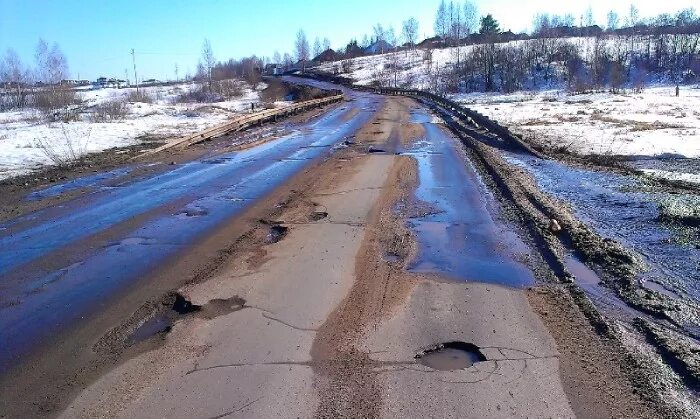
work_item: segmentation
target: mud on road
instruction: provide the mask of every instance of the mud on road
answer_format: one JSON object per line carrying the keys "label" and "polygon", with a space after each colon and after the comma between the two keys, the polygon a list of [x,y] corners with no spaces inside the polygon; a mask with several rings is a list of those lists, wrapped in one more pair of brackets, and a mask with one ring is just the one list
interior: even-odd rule
{"label": "mud on road", "polygon": [[[7,416],[45,415],[71,417],[157,416],[180,417],[273,417],[366,417],[427,416],[486,417],[519,416],[654,417],[663,412],[625,370],[628,359],[592,325],[586,311],[557,280],[559,273],[550,263],[526,222],[510,215],[486,189],[458,142],[435,116],[416,120],[414,112],[422,106],[410,99],[369,96],[374,116],[360,130],[208,237],[194,243],[170,265],[151,273],[150,288],[136,289],[92,322],[88,331],[64,336],[72,345],[61,344],[35,364],[38,372],[18,375],[11,392],[2,395]],[[497,227],[476,249],[533,273],[532,288],[504,286],[489,269],[467,279],[448,275],[440,266],[412,271],[411,264],[426,249],[416,225],[436,221],[434,233],[457,226],[465,241],[482,240],[470,224],[490,223]],[[469,169],[462,181],[471,185],[480,216],[456,220],[445,219],[438,204],[420,200],[421,170],[448,171],[449,167],[422,165],[412,152],[426,153],[421,143],[443,135],[446,147],[429,153],[447,153]],[[427,364],[419,361],[426,353],[440,354],[446,347],[470,362]],[[518,258],[507,250],[516,231],[528,248],[529,257]],[[91,350],[59,368],[82,344]],[[463,185],[435,184],[436,188],[459,188]],[[156,295],[144,304],[143,291]]]}

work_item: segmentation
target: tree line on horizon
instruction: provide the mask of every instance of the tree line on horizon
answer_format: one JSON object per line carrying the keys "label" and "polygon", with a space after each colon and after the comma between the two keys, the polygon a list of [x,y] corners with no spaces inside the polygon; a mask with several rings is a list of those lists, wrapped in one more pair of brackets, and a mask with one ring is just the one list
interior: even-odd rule
{"label": "tree line on horizon", "polygon": [[[395,53],[420,47],[423,51],[422,57],[431,79],[431,89],[440,92],[498,91],[509,92],[546,86],[558,87],[563,86],[577,92],[588,91],[607,87],[616,92],[625,85],[639,90],[648,80],[655,78],[675,83],[692,83],[700,80],[700,19],[693,8],[682,9],[675,14],[663,13],[653,17],[642,18],[637,7],[631,4],[625,17],[609,10],[605,27],[597,26],[591,6],[576,20],[573,14],[555,15],[540,13],[534,14],[531,32],[517,34],[503,29],[492,14],[480,15],[475,5],[469,1],[462,3],[442,0],[437,8],[433,26],[434,36],[420,42],[403,34],[395,38],[393,28],[384,31],[380,24],[375,25],[372,36],[365,35],[362,42],[352,39],[345,47],[326,55],[338,63],[335,73],[351,73],[353,65],[351,58],[391,52],[386,68],[375,71],[373,83],[380,86],[399,85],[397,73],[413,63],[400,63]],[[443,63],[443,68],[433,65],[432,50],[452,46],[451,62]],[[367,46],[379,41],[388,41],[389,51],[368,51]]]}
{"label": "tree line on horizon", "polygon": [[[399,33],[391,25],[375,24],[360,40],[353,38],[344,47],[333,50],[328,38],[315,36],[312,44],[302,27],[295,35],[292,52],[281,54],[277,51],[270,57],[255,56],[219,61],[215,59],[211,43],[205,38],[196,73],[183,79],[203,82],[208,90],[213,90],[216,82],[229,79],[242,79],[255,88],[261,80],[264,67],[272,63],[284,71],[298,68],[304,72],[308,66],[327,61],[338,61],[337,73],[351,73],[353,64],[350,59],[367,55],[391,53],[388,67],[377,72],[375,85],[398,85],[398,72],[415,63],[401,63],[396,53],[420,50],[431,80],[431,88],[437,92],[460,91],[511,91],[563,84],[571,90],[580,91],[609,87],[615,91],[626,85],[638,88],[648,79],[655,76],[677,83],[697,82],[700,72],[700,19],[693,8],[684,9],[674,14],[665,13],[643,19],[633,3],[624,17],[612,10],[608,12],[606,26],[597,26],[591,6],[577,18],[571,13],[560,15],[538,12],[533,16],[531,33],[516,34],[502,28],[496,17],[491,14],[481,15],[473,1],[458,2],[441,0],[437,8],[433,25],[433,36],[419,42],[419,22],[414,16],[403,21]],[[44,100],[46,108],[54,108],[71,99],[59,86],[69,75],[68,62],[57,43],[50,47],[41,39],[36,47],[35,66],[24,65],[15,51],[9,48],[0,59],[0,84],[6,91],[0,106],[23,107],[29,101]],[[445,47],[452,47],[452,59],[440,68],[432,62],[432,50]],[[33,84],[53,86],[43,98],[33,94],[26,86]],[[589,40],[583,43],[576,37],[585,37]],[[177,63],[174,78],[179,80]]]}

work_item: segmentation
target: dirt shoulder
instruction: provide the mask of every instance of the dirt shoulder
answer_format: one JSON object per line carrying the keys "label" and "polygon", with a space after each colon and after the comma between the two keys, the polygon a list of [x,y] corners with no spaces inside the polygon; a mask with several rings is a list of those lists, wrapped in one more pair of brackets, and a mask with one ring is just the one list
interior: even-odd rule
{"label": "dirt shoulder", "polygon": [[[641,266],[634,254],[615,241],[602,238],[574,216],[569,208],[541,191],[530,176],[505,161],[494,147],[476,140],[469,129],[463,130],[458,126],[453,125],[467,148],[470,157],[501,202],[511,213],[511,217],[522,225],[533,243],[555,274],[556,292],[547,287],[527,296],[540,314],[553,312],[560,313],[556,317],[542,316],[561,350],[568,351],[567,362],[563,364],[568,387],[579,385],[585,389],[588,381],[602,380],[619,391],[616,395],[597,389],[595,400],[601,400],[608,412],[614,412],[624,396],[638,409],[641,415],[683,415],[679,402],[667,394],[670,386],[675,386],[675,378],[663,367],[659,368],[645,356],[640,356],[638,343],[629,344],[628,333],[613,320],[602,315],[581,288],[572,281],[573,275],[565,259],[568,252],[576,252],[603,274],[595,282],[602,281],[628,304],[651,315],[672,320],[677,316],[692,315],[691,311],[665,300],[644,295],[645,291],[633,280]],[[562,228],[556,235],[549,228],[550,219],[556,219]],[[579,398],[579,408],[585,408],[585,398]],[[598,359],[601,364],[591,365],[590,359]],[[603,370],[597,371],[599,365],[605,365],[611,363]],[[587,320],[576,326],[582,315]],[[586,334],[584,341],[578,342]]]}

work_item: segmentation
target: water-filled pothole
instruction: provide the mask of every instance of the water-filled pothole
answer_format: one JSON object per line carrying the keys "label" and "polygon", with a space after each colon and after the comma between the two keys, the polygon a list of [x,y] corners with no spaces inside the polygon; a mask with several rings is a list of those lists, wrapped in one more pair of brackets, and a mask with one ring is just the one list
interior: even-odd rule
{"label": "water-filled pothole", "polygon": [[369,146],[368,149],[368,153],[386,153],[386,150],[372,146]]}
{"label": "water-filled pothole", "polygon": [[327,217],[328,215],[328,213],[324,211],[314,211],[309,215],[309,219],[312,221],[318,221]]}
{"label": "water-filled pothole", "polygon": [[418,363],[433,369],[446,371],[464,369],[471,367],[474,363],[486,361],[487,359],[476,345],[464,342],[455,341],[438,344],[434,347],[419,352],[415,357]]}
{"label": "water-filled pothole", "polygon": [[398,264],[402,261],[402,257],[399,255],[393,252],[388,252],[383,255],[383,259],[387,262],[391,264]]}
{"label": "water-filled pothole", "polygon": [[273,224],[270,228],[265,240],[267,244],[275,243],[279,242],[287,233],[289,229],[288,227],[277,224]]}
{"label": "water-filled pothole", "polygon": [[183,211],[182,211],[177,215],[188,217],[197,217],[204,216],[208,215],[209,211],[205,209],[200,207],[195,207],[191,208],[187,208]]}
{"label": "water-filled pothole", "polygon": [[202,318],[211,319],[240,310],[246,307],[244,299],[238,296],[234,296],[227,299],[214,299],[203,305],[198,305],[194,304],[178,293],[169,294],[163,299],[162,304],[163,308],[159,310],[156,314],[148,318],[135,328],[126,340],[128,345],[133,345],[146,340],[156,335],[164,336],[171,330],[173,325],[179,320],[187,316],[192,315]]}

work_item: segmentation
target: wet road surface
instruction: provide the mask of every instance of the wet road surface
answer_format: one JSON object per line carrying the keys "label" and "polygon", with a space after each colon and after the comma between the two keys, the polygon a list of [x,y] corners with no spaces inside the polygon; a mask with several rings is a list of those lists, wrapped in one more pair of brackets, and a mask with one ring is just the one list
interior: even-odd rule
{"label": "wet road surface", "polygon": [[474,282],[487,282],[514,287],[522,287],[534,284],[534,277],[529,269],[514,259],[518,256],[527,253],[527,247],[516,235],[495,222],[493,214],[488,205],[491,195],[474,168],[465,156],[461,145],[450,135],[446,133],[424,108],[417,108],[413,114],[413,122],[421,124],[425,130],[425,138],[417,142],[413,148],[405,153],[417,159],[419,184],[415,193],[416,198],[429,205],[428,214],[411,218],[408,223],[416,233],[419,246],[419,253],[408,269],[414,272],[439,274],[449,278]]}
{"label": "wet road surface", "polygon": [[[358,97],[348,106],[337,107],[319,119],[283,137],[244,151],[225,154],[180,165],[164,173],[91,194],[87,197],[3,223],[0,227],[0,344],[0,372],[10,367],[18,356],[97,307],[108,298],[195,240],[237,214],[280,184],[363,125],[372,114],[372,105],[366,98]],[[31,195],[27,199],[40,199],[82,186],[86,182],[74,181]],[[94,184],[121,174],[108,172],[86,179]],[[360,111],[353,115],[348,113],[353,106]]]}
{"label": "wet road surface", "polygon": [[[388,98],[374,121],[355,137],[356,147],[329,161],[322,172],[333,180],[307,189],[328,216],[310,223],[290,223],[285,239],[265,246],[265,261],[259,265],[231,264],[185,291],[195,305],[236,295],[246,302],[246,309],[206,322],[182,322],[173,328],[161,348],[132,359],[83,392],[63,415],[99,416],[100,411],[120,412],[120,416],[219,417],[268,417],[278,415],[293,417],[494,417],[501,408],[513,416],[573,417],[557,371],[558,363],[555,343],[530,307],[522,286],[532,280],[532,274],[514,260],[511,236],[503,236],[475,170],[468,165],[458,140],[444,131],[425,109],[406,99]],[[478,355],[449,363],[421,363],[415,356],[440,342],[462,341]],[[404,221],[415,231],[419,253],[407,272],[404,268],[409,261],[397,253],[391,269],[385,259],[389,237],[412,249],[414,243],[403,243]],[[132,389],[132,371],[157,370],[135,398]],[[404,220],[393,198],[406,195],[406,215],[428,205],[431,213]],[[423,130],[400,130],[410,120],[411,112],[426,134],[406,150],[395,150],[402,144],[413,143]],[[410,199],[415,174],[419,184],[415,194],[418,201]],[[189,345],[208,348],[202,353],[186,349]],[[369,147],[392,151],[367,153]],[[284,211],[298,212],[293,204]],[[390,214],[398,217],[396,226]]]}

